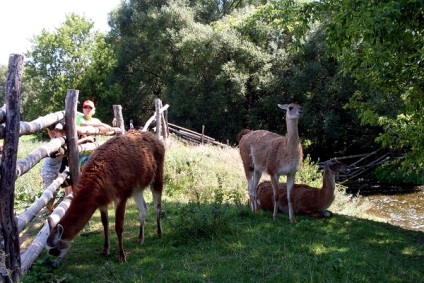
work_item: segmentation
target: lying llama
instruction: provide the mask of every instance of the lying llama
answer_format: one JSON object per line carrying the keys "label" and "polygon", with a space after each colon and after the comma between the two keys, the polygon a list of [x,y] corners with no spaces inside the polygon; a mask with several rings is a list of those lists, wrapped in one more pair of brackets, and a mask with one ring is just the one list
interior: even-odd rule
{"label": "lying llama", "polygon": [[303,159],[303,154],[298,133],[298,120],[302,114],[302,108],[298,105],[292,104],[277,105],[286,111],[287,135],[283,137],[275,133],[264,130],[251,131],[246,129],[241,131],[237,137],[239,144],[240,153],[248,183],[248,188],[253,212],[257,210],[257,203],[256,188],[263,172],[265,172],[270,175],[274,194],[274,212],[273,217],[275,221],[278,217],[278,209],[277,205],[278,199],[277,186],[280,175],[286,175],[287,179],[289,214],[290,222],[295,222],[290,196],[294,182],[296,172],[299,170]]}
{"label": "lying llama", "polygon": [[50,234],[47,240],[47,249],[49,253],[60,258],[65,255],[70,246],[71,240],[82,230],[97,208],[100,210],[105,237],[102,254],[108,255],[110,250],[109,237],[108,204],[113,201],[115,205],[115,231],[117,235],[119,248],[119,262],[125,262],[126,258],[123,248],[122,238],[124,218],[127,199],[132,195],[139,209],[140,230],[138,241],[142,244],[144,240],[144,225],[147,207],[143,194],[145,188],[149,185],[152,192],[156,214],[157,228],[157,236],[162,237],[161,217],[161,199],[163,187],[164,145],[151,133],[143,133],[138,130],[125,135],[112,138],[95,150],[83,170],[77,185],[74,197],[69,208],[57,225],[53,227],[53,220],[49,217]]}
{"label": "lying llama", "polygon": [[[344,164],[335,160],[329,160],[324,164],[323,177],[323,183],[321,188],[310,187],[310,186],[303,184],[295,184],[291,196],[294,212],[296,214],[303,214],[305,215],[331,217],[333,212],[327,210],[335,199],[335,177],[338,172],[347,172],[347,166]],[[257,186],[258,206],[260,209],[272,211],[274,207],[273,200],[273,192],[271,184],[269,181],[264,181]],[[279,183],[279,187],[278,210],[284,213],[288,213],[287,192],[286,184],[282,183]]]}

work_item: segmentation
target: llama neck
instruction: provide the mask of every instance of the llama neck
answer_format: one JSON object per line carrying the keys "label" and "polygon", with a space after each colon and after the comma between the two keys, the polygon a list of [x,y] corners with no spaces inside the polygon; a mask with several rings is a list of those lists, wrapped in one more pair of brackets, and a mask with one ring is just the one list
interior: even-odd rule
{"label": "llama neck", "polygon": [[328,169],[326,168],[324,169],[323,178],[323,184],[321,190],[321,194],[323,194],[325,200],[330,201],[330,203],[334,200],[335,182],[335,174]]}
{"label": "llama neck", "polygon": [[296,119],[288,119],[287,122],[287,136],[290,145],[295,145],[297,146],[300,142],[298,131],[298,120]]}
{"label": "llama neck", "polygon": [[79,194],[75,196],[68,210],[58,224],[60,224],[63,226],[64,230],[62,237],[62,239],[67,240],[72,240],[84,227],[88,222],[91,217],[99,206],[93,205],[91,198],[88,196],[82,196]]}
{"label": "llama neck", "polygon": [[301,161],[303,158],[303,154],[302,147],[300,143],[300,139],[298,133],[298,125],[297,127],[298,120],[296,119],[288,119],[287,122],[287,133],[286,137],[287,141],[287,149],[286,151],[290,157],[288,157],[292,160],[297,160],[297,162]]}

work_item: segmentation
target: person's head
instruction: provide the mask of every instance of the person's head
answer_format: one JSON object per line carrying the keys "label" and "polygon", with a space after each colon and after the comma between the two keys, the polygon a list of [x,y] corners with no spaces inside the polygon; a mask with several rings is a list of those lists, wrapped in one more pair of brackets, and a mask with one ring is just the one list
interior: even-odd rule
{"label": "person's head", "polygon": [[94,102],[90,100],[86,100],[82,105],[83,111],[85,118],[91,118],[95,113],[95,107]]}
{"label": "person's head", "polygon": [[65,135],[65,129],[66,125],[64,119],[61,120],[55,124],[51,125],[49,128],[51,132],[52,136],[52,138],[57,138],[61,137]]}

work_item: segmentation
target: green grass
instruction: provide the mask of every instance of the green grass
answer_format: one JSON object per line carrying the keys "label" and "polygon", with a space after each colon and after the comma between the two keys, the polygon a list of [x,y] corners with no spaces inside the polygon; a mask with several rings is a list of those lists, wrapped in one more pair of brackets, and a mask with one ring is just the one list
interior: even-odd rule
{"label": "green grass", "polygon": [[[90,221],[91,230],[82,232],[75,239],[69,252],[59,264],[44,252],[28,274],[23,278],[23,282],[424,282],[424,233],[406,230],[377,221],[364,213],[368,203],[344,194],[344,188],[339,186],[336,200],[330,209],[336,214],[331,219],[319,219],[297,216],[297,224],[291,224],[287,215],[281,214],[277,221],[273,221],[271,212],[251,212],[248,205],[247,184],[237,149],[232,148],[222,149],[210,146],[188,147],[174,140],[166,154],[165,177],[166,184],[163,201],[163,238],[157,239],[156,232],[154,210],[150,208],[146,225],[146,240],[143,246],[137,244],[138,228],[138,212],[133,201],[128,202],[124,235],[124,246],[127,256],[127,263],[119,264],[117,241],[113,231],[111,237],[111,254],[106,257],[99,255],[104,239],[98,211]],[[297,177],[297,182],[320,186],[322,180],[314,165],[307,159]],[[149,204],[152,198],[149,192],[147,196]],[[111,209],[111,224],[113,227],[113,213]]]}

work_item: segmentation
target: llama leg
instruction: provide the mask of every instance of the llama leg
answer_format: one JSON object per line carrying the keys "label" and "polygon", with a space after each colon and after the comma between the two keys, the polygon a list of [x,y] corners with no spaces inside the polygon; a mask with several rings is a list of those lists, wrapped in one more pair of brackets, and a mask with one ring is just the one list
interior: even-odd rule
{"label": "llama leg", "polygon": [[119,263],[126,262],[126,258],[125,253],[123,247],[122,237],[123,231],[123,226],[125,213],[126,203],[127,199],[121,199],[116,202],[115,219],[115,231],[117,236],[119,249]]}
{"label": "llama leg", "polygon": [[154,203],[154,207],[156,212],[157,230],[157,234],[160,239],[162,236],[162,232],[161,219],[162,209],[161,202],[162,192],[156,191],[152,189],[152,194]]}
{"label": "llama leg", "polygon": [[109,241],[110,234],[108,216],[108,211],[107,206],[99,209],[100,211],[101,217],[101,221],[103,226],[104,232],[104,242],[103,249],[101,254],[104,255],[109,255],[110,251],[110,239]]}
{"label": "llama leg", "polygon": [[279,176],[277,175],[273,175],[271,178],[271,183],[273,191],[273,200],[274,206],[273,215],[273,219],[276,220],[278,219],[278,197],[279,199],[278,186]]}
{"label": "llama leg", "polygon": [[294,215],[294,214],[291,197],[291,192],[294,186],[295,173],[290,175],[287,175],[287,197],[289,212],[289,218],[291,223],[295,223],[296,221]]}
{"label": "llama leg", "polygon": [[140,244],[144,244],[144,225],[147,214],[147,205],[144,198],[144,191],[142,190],[135,190],[133,196],[134,199],[138,207],[139,211],[140,230],[139,233],[138,241]]}
{"label": "llama leg", "polygon": [[253,211],[257,211],[258,209],[257,197],[256,192],[257,187],[262,174],[262,172],[258,170],[254,170],[253,176],[252,177],[249,181],[249,193],[251,202],[251,206]]}

